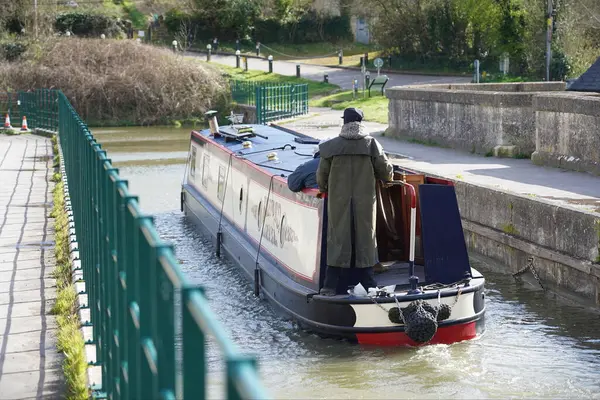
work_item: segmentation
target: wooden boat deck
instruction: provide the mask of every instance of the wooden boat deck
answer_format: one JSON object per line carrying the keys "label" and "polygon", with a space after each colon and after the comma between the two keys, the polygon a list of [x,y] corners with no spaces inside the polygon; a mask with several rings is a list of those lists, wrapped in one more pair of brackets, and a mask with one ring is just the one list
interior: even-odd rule
{"label": "wooden boat deck", "polygon": [[[387,271],[375,275],[375,280],[379,286],[384,286],[395,285],[400,286],[409,285],[409,264],[406,262],[384,262],[383,265],[389,269]],[[425,282],[425,275],[424,266],[420,265],[415,265],[415,273],[421,283]]]}

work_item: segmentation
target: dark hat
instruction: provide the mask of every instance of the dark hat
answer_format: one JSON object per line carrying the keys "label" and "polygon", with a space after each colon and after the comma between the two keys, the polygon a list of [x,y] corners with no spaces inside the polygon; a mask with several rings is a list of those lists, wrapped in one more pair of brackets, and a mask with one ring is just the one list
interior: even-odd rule
{"label": "dark hat", "polygon": [[344,111],[342,118],[344,119],[344,124],[352,122],[361,122],[364,116],[362,110],[355,108],[346,108]]}

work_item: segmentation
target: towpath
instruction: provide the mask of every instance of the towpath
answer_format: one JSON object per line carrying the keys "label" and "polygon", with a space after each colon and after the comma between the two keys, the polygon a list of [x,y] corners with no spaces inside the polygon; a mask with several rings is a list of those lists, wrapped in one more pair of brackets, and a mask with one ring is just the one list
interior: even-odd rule
{"label": "towpath", "polygon": [[[455,180],[461,180],[470,183],[532,197],[558,205],[571,207],[590,212],[596,212],[600,218],[600,177],[588,174],[535,165],[528,159],[521,159],[486,157],[452,149],[429,146],[389,137],[384,135],[387,125],[370,122],[363,123],[367,131],[378,139],[386,152],[402,155],[393,162],[407,168]],[[325,108],[313,108],[308,115],[293,120],[276,123],[283,126],[320,139],[337,136],[340,130],[342,112]]]}
{"label": "towpath", "polygon": [[55,339],[56,329],[55,319],[49,313],[55,297],[54,280],[51,275],[54,266],[53,237],[52,221],[49,217],[52,203],[51,184],[52,146],[49,139],[33,135],[11,136],[0,134],[0,380],[0,399],[62,399],[63,384],[61,358],[57,352]]}
{"label": "towpath", "polygon": [[[323,81],[324,74],[327,73],[329,82],[339,86],[343,89],[352,89],[352,83],[355,78],[361,83],[361,71],[307,64],[301,64],[301,77],[316,81]],[[389,80],[386,87],[421,84],[448,83],[469,83],[472,77],[440,76],[434,76],[403,74],[387,73]],[[296,62],[279,61],[273,60],[273,72],[281,75],[292,76],[296,76]],[[268,61],[262,59],[248,58],[248,65],[250,70],[268,71]],[[236,63],[235,56],[215,55],[211,55],[211,62],[213,62],[234,67]],[[206,54],[194,54],[198,57],[206,58]],[[370,71],[371,77],[376,76],[376,71]]]}

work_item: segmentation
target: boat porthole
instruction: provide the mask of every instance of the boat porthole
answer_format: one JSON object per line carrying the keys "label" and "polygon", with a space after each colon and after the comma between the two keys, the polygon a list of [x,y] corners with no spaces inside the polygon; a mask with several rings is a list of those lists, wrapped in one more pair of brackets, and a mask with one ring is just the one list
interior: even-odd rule
{"label": "boat porthole", "polygon": [[280,246],[282,249],[284,245],[285,233],[285,213],[282,217],[280,228]]}
{"label": "boat porthole", "polygon": [[239,203],[239,212],[242,213],[243,199],[243,188],[244,187],[240,188]]}

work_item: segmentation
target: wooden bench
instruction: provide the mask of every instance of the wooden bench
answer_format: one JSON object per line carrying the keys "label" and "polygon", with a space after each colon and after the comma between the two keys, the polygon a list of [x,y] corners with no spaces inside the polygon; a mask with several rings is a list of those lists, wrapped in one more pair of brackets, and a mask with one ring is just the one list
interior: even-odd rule
{"label": "wooden bench", "polygon": [[370,98],[370,91],[373,86],[376,86],[381,88],[381,93],[383,96],[383,91],[385,86],[389,80],[388,76],[386,75],[380,75],[376,77],[370,82],[368,89],[368,94]]}

